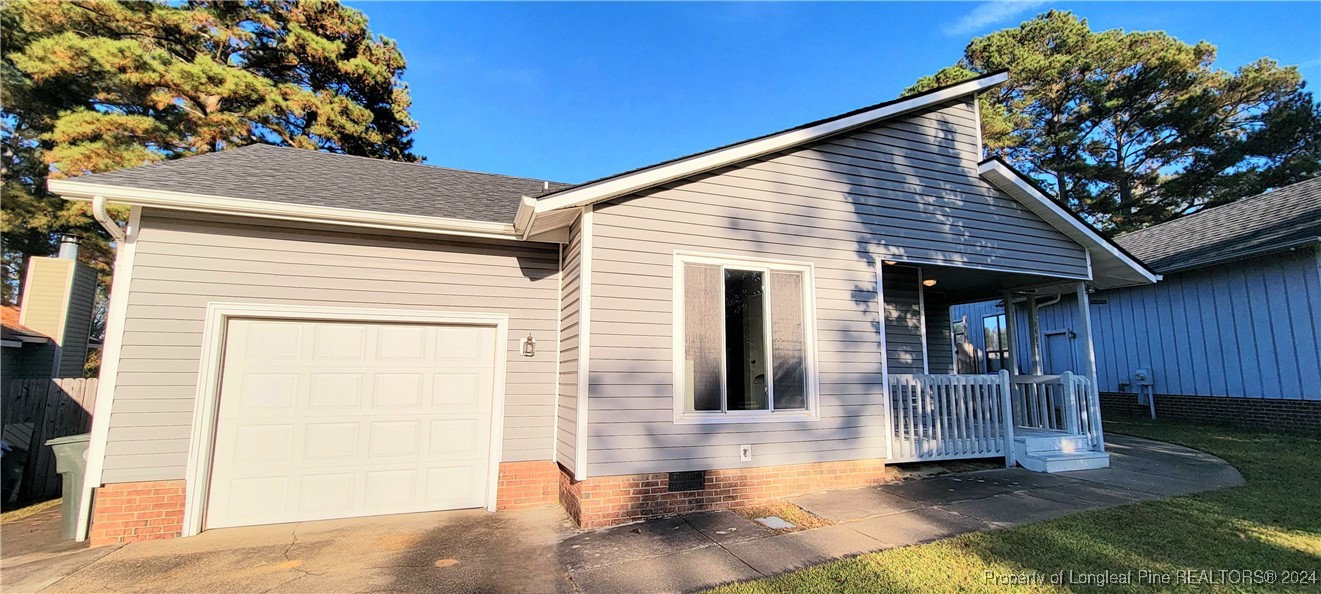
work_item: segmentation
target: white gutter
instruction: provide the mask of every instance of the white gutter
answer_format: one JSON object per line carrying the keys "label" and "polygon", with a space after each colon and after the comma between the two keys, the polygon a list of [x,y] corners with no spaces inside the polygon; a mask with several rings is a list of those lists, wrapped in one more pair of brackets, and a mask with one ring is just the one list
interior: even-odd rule
{"label": "white gutter", "polygon": [[116,243],[124,242],[126,236],[124,232],[118,225],[109,215],[106,210],[107,202],[104,196],[98,194],[93,196],[92,201],[92,213],[95,219],[109,233]]}
{"label": "white gutter", "polygon": [[518,239],[511,224],[319,206],[115,186],[82,182],[75,180],[50,180],[47,185],[50,191],[70,200],[96,200],[99,196],[104,201],[145,207],[204,212],[273,219],[365,227],[419,233],[455,235],[500,239]]}

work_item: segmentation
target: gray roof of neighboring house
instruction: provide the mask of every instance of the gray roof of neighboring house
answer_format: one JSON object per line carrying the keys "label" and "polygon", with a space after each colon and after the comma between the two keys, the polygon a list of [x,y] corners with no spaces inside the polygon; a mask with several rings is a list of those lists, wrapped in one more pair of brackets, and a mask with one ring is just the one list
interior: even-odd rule
{"label": "gray roof of neighboring house", "polygon": [[1259,195],[1250,197],[1117,237],[1116,242],[1135,255],[1157,273],[1168,273],[1273,252],[1302,244],[1321,240],[1321,178],[1314,178]]}
{"label": "gray roof of neighboring house", "polygon": [[261,144],[252,145],[138,167],[78,177],[78,182],[328,207],[502,223],[511,223],[523,196],[536,197],[544,193],[565,188],[566,184],[523,178]]}

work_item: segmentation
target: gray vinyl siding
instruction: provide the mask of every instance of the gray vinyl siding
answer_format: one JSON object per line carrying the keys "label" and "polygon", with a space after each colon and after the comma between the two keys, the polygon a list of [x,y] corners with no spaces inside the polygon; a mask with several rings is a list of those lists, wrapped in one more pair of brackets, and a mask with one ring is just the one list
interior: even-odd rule
{"label": "gray vinyl siding", "polygon": [[347,230],[283,222],[185,215],[148,209],[143,213],[129,293],[125,331],[106,451],[104,479],[106,483],[184,478],[199,367],[203,324],[208,301],[508,314],[510,319],[502,461],[545,460],[552,456],[554,437],[556,354],[554,348],[541,349],[533,359],[520,356],[520,340],[530,333],[542,344],[552,344],[558,328],[559,257],[557,245],[351,232]]}
{"label": "gray vinyl siding", "polygon": [[559,378],[558,389],[556,447],[556,461],[572,472],[576,462],[579,361],[580,289],[582,222],[580,217],[569,226],[569,242],[562,249],[560,311]]}
{"label": "gray vinyl siding", "polygon": [[924,289],[924,302],[927,345],[928,373],[937,374],[948,374],[955,373],[950,308],[944,293]]}
{"label": "gray vinyl siding", "polygon": [[83,377],[87,355],[97,281],[97,274],[94,268],[80,264],[75,267],[70,293],[63,340],[60,351],[60,359],[55,377]]}
{"label": "gray vinyl siding", "polygon": [[[908,263],[974,266],[1071,278],[1087,276],[1086,251],[978,177],[975,120],[970,101],[959,101],[830,140],[732,166],[598,205],[593,220],[591,353],[588,475],[593,476],[878,458],[885,454],[885,418],[875,263],[887,258]],[[672,316],[673,256],[676,250],[813,263],[815,269],[820,421],[732,424],[678,424],[673,421]],[[753,463],[738,461],[739,444],[753,444]]]}
{"label": "gray vinyl siding", "polygon": [[886,343],[888,370],[890,374],[919,374],[924,372],[924,359],[922,343],[918,272],[916,268],[900,266],[884,266],[883,271]]}

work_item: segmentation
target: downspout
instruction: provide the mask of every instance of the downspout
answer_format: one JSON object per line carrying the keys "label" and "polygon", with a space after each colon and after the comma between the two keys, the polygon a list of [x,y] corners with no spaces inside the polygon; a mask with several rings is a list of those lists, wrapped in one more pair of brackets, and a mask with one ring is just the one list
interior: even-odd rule
{"label": "downspout", "polygon": [[95,219],[111,236],[117,244],[123,242],[126,238],[125,233],[109,215],[106,209],[107,203],[106,199],[100,195],[94,195],[92,201],[92,214]]}

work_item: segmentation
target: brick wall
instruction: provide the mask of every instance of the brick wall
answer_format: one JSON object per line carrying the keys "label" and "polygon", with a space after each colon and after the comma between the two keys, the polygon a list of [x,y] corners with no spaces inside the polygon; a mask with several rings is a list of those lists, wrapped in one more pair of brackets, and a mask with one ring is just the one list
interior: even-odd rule
{"label": "brick wall", "polygon": [[505,462],[500,464],[497,491],[497,509],[501,510],[522,508],[556,502],[559,473],[558,465],[553,461]]}
{"label": "brick wall", "polygon": [[94,502],[89,537],[90,545],[94,547],[110,544],[178,537],[181,533],[184,510],[184,480],[111,484],[95,490]]}
{"label": "brick wall", "polygon": [[[1252,429],[1289,432],[1314,435],[1321,434],[1321,401],[1226,397],[1216,397],[1155,394],[1157,418],[1175,419],[1199,423],[1229,425]],[[1147,405],[1138,403],[1136,393],[1100,393],[1103,417],[1150,417]]]}
{"label": "brick wall", "polygon": [[703,489],[695,491],[668,492],[668,473],[594,477],[581,481],[573,480],[568,471],[561,469],[559,502],[582,528],[598,528],[622,524],[647,518],[698,511],[737,508],[791,496],[818,491],[866,486],[884,482],[884,462],[880,460],[849,461],[740,469],[707,470]]}

